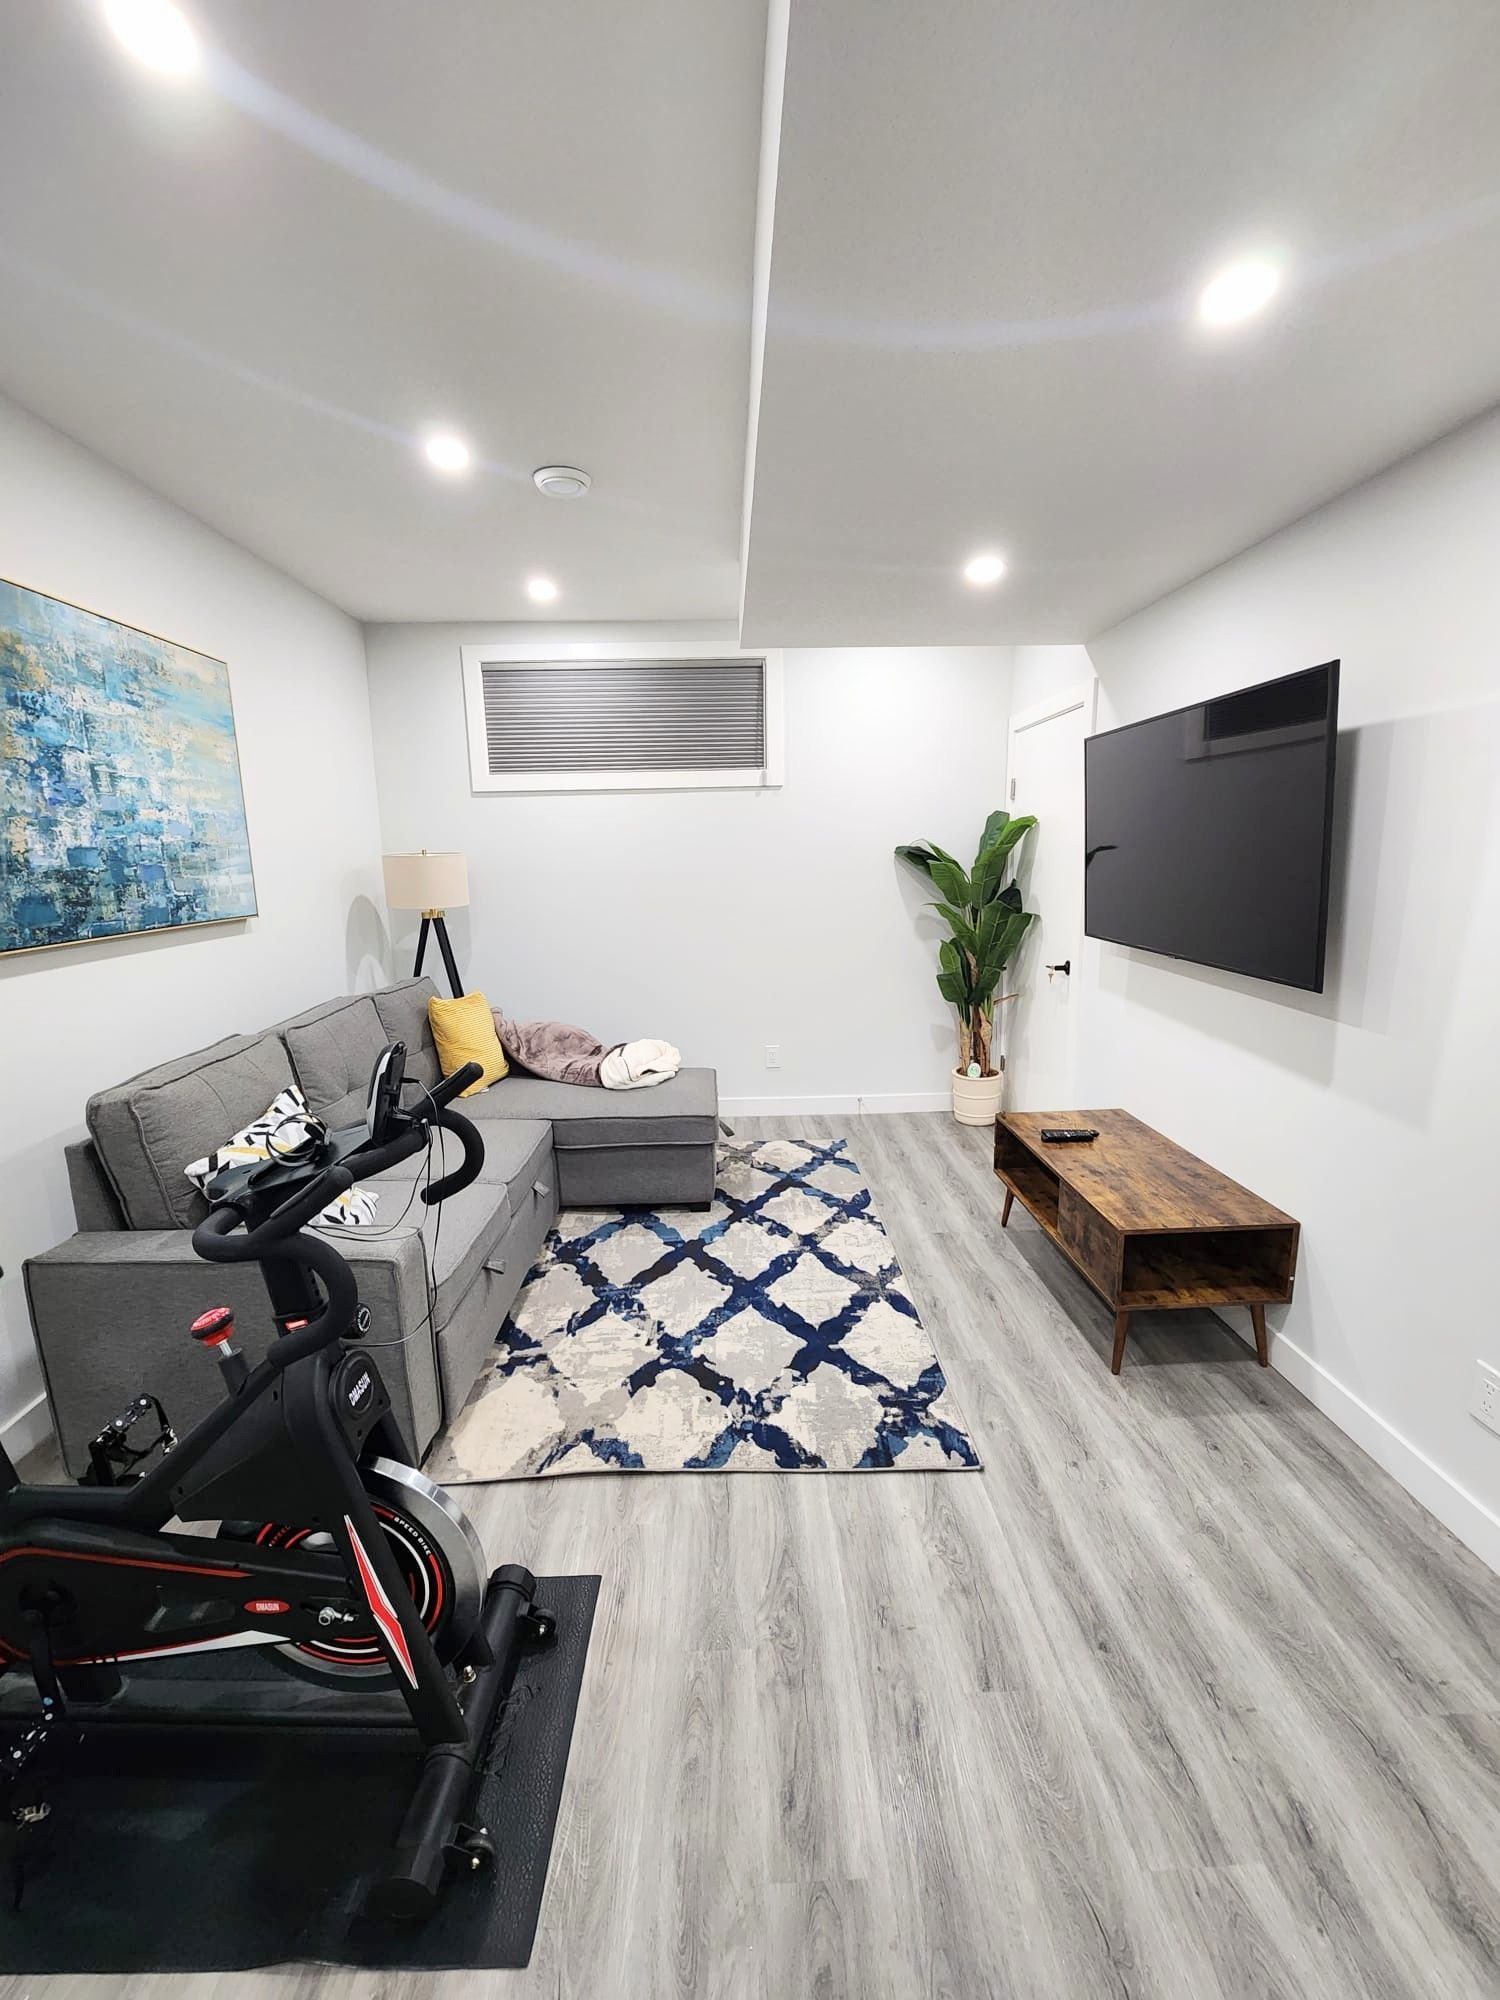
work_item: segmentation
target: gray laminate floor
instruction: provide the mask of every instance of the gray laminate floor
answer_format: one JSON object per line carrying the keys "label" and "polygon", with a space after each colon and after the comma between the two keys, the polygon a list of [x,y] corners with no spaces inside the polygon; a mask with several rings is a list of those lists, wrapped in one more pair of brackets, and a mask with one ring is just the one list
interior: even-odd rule
{"label": "gray laminate floor", "polygon": [[1019,1209],[1002,1237],[984,1137],[936,1116],[740,1123],[746,1135],[846,1135],[870,1182],[986,1466],[979,1475],[599,1476],[464,1490],[494,1559],[521,1558],[540,1571],[600,1570],[605,1580],[536,1953],[527,1973],[382,1976],[312,1969],[212,1978],[0,1982],[3,2000],[88,1995],[461,1996],[873,2000],[920,1995],[1304,2000],[1497,2000],[1500,1974],[1500,1583],[1280,1378],[1205,1315],[1139,1320],[1122,1379],[1108,1376],[1109,1317]]}

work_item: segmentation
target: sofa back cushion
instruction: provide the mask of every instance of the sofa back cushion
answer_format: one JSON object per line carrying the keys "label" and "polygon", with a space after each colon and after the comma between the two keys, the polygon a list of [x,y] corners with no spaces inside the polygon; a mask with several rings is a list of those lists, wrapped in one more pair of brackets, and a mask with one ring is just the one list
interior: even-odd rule
{"label": "sofa back cushion", "polygon": [[184,1175],[184,1168],[265,1111],[278,1092],[296,1081],[319,1114],[335,1128],[363,1117],[370,1071],[378,1052],[396,1038],[407,1044],[406,1074],[431,1088],[441,1077],[426,1006],[437,990],[429,978],[406,979],[371,995],[342,996],[324,1002],[255,1035],[231,1035],[209,1047],[155,1067],[90,1099],[85,1116],[101,1169],[130,1229],[193,1226],[208,1210]]}
{"label": "sofa back cushion", "polygon": [[232,1036],[204,1050],[157,1067],[91,1098],[85,1115],[98,1155],[131,1229],[192,1227],[209,1211],[205,1200],[185,1177],[184,1168],[265,1110],[277,1093],[295,1081],[287,1051],[279,1035],[269,1032],[254,1037]]}
{"label": "sofa back cushion", "polygon": [[377,991],[371,996],[384,1030],[386,1041],[402,1040],[407,1048],[406,1074],[430,1088],[441,1080],[441,1072],[428,1015],[428,1001],[437,996],[437,989],[430,979],[425,976],[405,981]]}
{"label": "sofa back cushion", "polygon": [[120,1232],[128,1227],[123,1210],[92,1140],[87,1138],[66,1144],[64,1151],[77,1228],[82,1233]]}
{"label": "sofa back cushion", "polygon": [[285,1042],[296,1076],[310,1107],[336,1129],[355,1122],[365,1114],[370,1074],[377,1056],[392,1038],[386,1033],[370,995],[353,995],[328,1001],[274,1027]]}

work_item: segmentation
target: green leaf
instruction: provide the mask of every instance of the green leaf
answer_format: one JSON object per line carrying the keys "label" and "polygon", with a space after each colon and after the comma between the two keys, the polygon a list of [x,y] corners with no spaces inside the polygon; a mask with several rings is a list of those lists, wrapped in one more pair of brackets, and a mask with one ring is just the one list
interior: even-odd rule
{"label": "green leaf", "polygon": [[955,868],[959,866],[955,858],[931,840],[915,843],[898,845],[894,851],[897,858],[932,879],[932,866],[934,862],[943,862]]}
{"label": "green leaf", "polygon": [[[1037,822],[1031,815],[1007,819],[982,848],[974,869],[976,901],[990,901],[999,895],[1014,852]],[[991,825],[997,816],[991,815]]]}
{"label": "green leaf", "polygon": [[1008,855],[1038,823],[1035,816],[1025,815],[1011,818],[999,832],[987,853],[997,853],[1002,857]]}
{"label": "green leaf", "polygon": [[981,955],[986,954],[1011,914],[1007,907],[997,900],[984,907],[976,928]]}
{"label": "green leaf", "polygon": [[975,927],[969,923],[964,912],[943,904],[934,905],[941,913],[949,925],[957,944],[972,955],[976,955],[981,947],[981,941]]}
{"label": "green leaf", "polygon": [[996,942],[996,949],[1002,954],[1001,964],[1009,963],[1032,924],[1036,921],[1036,913],[1021,911],[1011,916],[1004,931]]}
{"label": "green leaf", "polygon": [[953,905],[967,906],[974,901],[968,876],[955,862],[935,856],[929,870],[932,881],[946,902]]}
{"label": "green leaf", "polygon": [[931,864],[936,852],[927,844],[920,844],[898,845],[894,851],[897,858],[931,879]]}
{"label": "green leaf", "polygon": [[995,847],[980,853],[976,860],[972,871],[971,882],[974,905],[983,907],[992,901],[1006,865],[1004,854]]}
{"label": "green leaf", "polygon": [[1009,962],[1032,919],[1028,912],[1017,915],[1007,915],[1003,925],[989,941],[978,960],[981,975],[995,981]]}
{"label": "green leaf", "polygon": [[979,845],[979,854],[985,853],[1009,823],[1010,815],[1002,809],[997,809],[988,815]]}
{"label": "green leaf", "polygon": [[954,975],[947,972],[940,972],[937,976],[937,983],[941,994],[951,1004],[961,1007],[965,1004],[965,990],[962,982]]}

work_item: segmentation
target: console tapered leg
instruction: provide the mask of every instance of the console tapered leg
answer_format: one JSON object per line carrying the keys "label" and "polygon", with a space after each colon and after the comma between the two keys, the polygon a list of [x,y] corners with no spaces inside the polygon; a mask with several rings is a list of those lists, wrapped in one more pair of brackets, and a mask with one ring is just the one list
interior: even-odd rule
{"label": "console tapered leg", "polygon": [[1120,1374],[1123,1361],[1131,1316],[1128,1311],[1118,1311],[1115,1317],[1114,1342],[1111,1371],[1115,1376]]}
{"label": "console tapered leg", "polygon": [[1269,1365],[1264,1303],[1252,1303],[1249,1308],[1254,1329],[1257,1359],[1260,1365],[1264,1367]]}
{"label": "console tapered leg", "polygon": [[1014,1191],[1007,1186],[1005,1193],[1001,1219],[1001,1228],[1007,1227],[1014,1200]]}

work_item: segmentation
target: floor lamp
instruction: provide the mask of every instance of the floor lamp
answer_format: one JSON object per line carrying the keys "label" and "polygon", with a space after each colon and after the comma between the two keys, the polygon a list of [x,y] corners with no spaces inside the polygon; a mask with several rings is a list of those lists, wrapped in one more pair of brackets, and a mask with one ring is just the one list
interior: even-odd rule
{"label": "floor lamp", "polygon": [[412,977],[420,976],[430,931],[435,933],[454,997],[462,997],[463,989],[445,922],[445,910],[469,905],[466,859],[462,852],[430,852],[425,849],[415,853],[387,854],[382,858],[387,902],[392,909],[420,909],[421,922]]}

